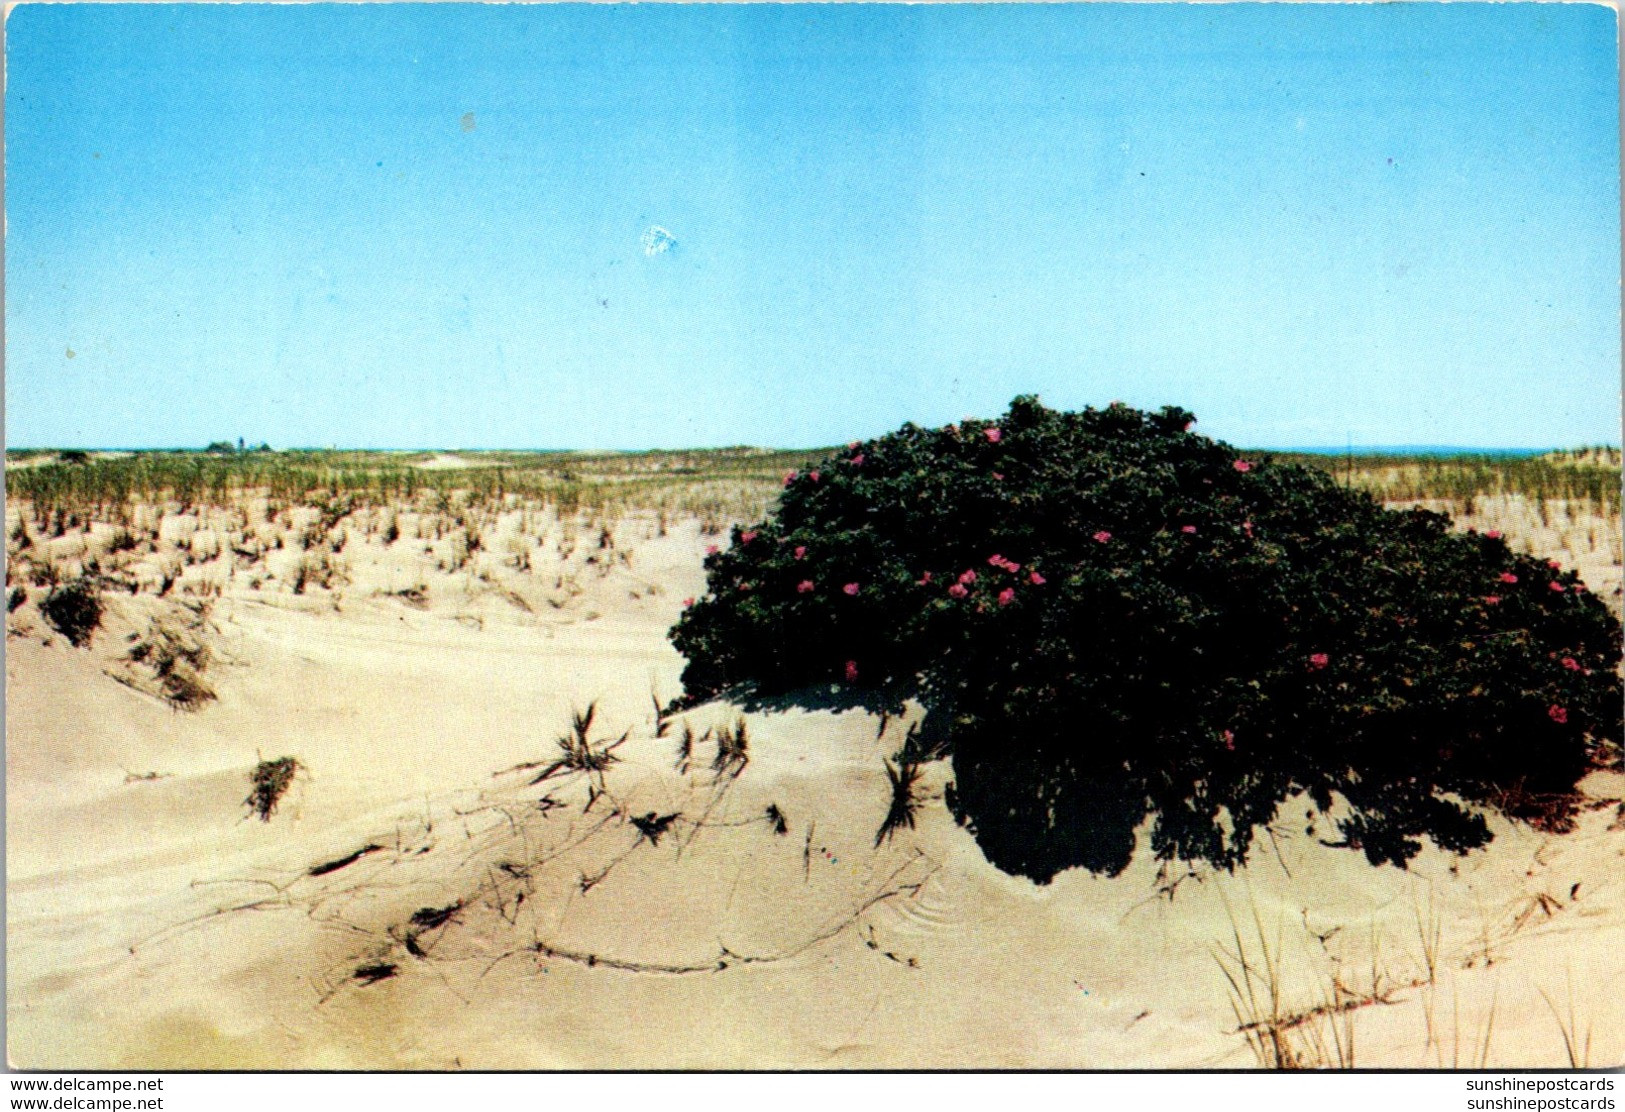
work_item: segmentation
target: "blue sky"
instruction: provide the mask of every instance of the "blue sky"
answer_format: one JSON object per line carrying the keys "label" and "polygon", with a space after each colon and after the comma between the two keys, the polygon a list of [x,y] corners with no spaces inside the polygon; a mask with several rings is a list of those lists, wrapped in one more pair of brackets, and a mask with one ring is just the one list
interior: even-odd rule
{"label": "blue sky", "polygon": [[811,446],[1000,411],[1019,392],[1065,409],[1112,401],[1188,407],[1208,434],[1253,446],[1447,444],[1519,448],[1620,441],[1619,158],[1614,13],[1598,5],[975,5],[971,6],[21,5],[7,21],[6,435],[10,446],[181,446],[240,436],[281,446],[626,448],[736,444]]}

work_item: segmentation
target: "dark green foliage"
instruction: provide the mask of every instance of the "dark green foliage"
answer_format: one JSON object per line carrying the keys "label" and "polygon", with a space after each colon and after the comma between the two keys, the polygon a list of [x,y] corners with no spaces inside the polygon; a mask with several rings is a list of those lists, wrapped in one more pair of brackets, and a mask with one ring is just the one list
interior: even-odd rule
{"label": "dark green foliage", "polygon": [[929,711],[918,745],[952,753],[955,782],[948,804],[999,867],[1043,881],[1074,865],[1114,874],[1129,862],[1136,828],[1149,814],[1155,854],[1231,866],[1245,859],[1255,833],[1290,795],[1306,791],[1323,811],[1338,801],[1341,836],[1375,862],[1406,863],[1425,837],[1459,852],[1488,842],[1485,808],[1556,831],[1573,823],[1576,781],[1597,762],[1616,758],[1621,733],[1620,624],[1572,573],[1512,552],[1498,537],[1453,533],[1441,514],[1389,511],[1321,471],[1254,458],[1187,431],[1194,418],[1175,407],[1149,414],[1123,406],[1061,414],[1019,397],[1003,419],[928,430],[909,426],[788,477],[777,514],[708,558],[709,588],[672,631],[690,704],[725,694],[748,702],[896,709],[916,697]]}
{"label": "dark green foliage", "polygon": [[95,583],[87,578],[80,578],[51,590],[40,604],[40,612],[49,625],[67,638],[76,648],[87,645],[101,620],[102,606]]}

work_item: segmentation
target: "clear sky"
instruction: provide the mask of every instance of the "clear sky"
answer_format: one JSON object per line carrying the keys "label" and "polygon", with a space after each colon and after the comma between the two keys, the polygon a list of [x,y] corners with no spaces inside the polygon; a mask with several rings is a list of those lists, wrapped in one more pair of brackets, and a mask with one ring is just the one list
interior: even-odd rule
{"label": "clear sky", "polygon": [[1598,5],[1391,4],[927,6],[25,5],[6,24],[6,433],[10,446],[192,446],[238,436],[279,446],[500,447],[810,446],[1001,411],[1015,393],[1039,393],[1050,406],[1180,404],[1200,415],[1199,430],[1250,446],[1375,445],[1567,446],[1620,441],[1619,147],[1614,12]]}

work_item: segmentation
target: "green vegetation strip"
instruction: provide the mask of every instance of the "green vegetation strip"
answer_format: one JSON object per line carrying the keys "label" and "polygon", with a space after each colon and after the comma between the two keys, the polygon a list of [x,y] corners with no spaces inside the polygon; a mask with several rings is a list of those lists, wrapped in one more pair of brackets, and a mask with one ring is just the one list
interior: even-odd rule
{"label": "green vegetation strip", "polygon": [[[90,456],[78,462],[36,462],[41,450],[8,452],[8,461],[30,464],[7,470],[8,497],[28,502],[38,516],[62,510],[82,513],[156,501],[225,506],[249,492],[290,503],[344,497],[383,503],[458,492],[474,500],[499,499],[510,494],[571,509],[660,509],[743,516],[761,513],[776,497],[785,475],[829,454],[831,449],[792,451],[730,449],[620,453],[460,452],[465,467],[423,468],[431,453],[337,451],[141,452],[110,458]],[[1519,495],[1539,503],[1563,499],[1614,516],[1621,508],[1621,467],[1618,449],[1588,449],[1529,457],[1277,454],[1272,458],[1313,467],[1388,501],[1444,501],[1466,512],[1479,497]]]}

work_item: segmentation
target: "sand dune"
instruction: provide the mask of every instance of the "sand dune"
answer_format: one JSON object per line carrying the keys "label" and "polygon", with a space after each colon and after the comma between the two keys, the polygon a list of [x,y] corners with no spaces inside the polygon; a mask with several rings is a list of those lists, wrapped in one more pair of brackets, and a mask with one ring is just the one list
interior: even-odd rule
{"label": "sand dune", "polygon": [[[65,571],[93,560],[137,589],[108,595],[104,624],[88,648],[74,649],[40,619],[38,589],[8,619],[8,1054],[21,1068],[1254,1067],[1249,1035],[1273,1028],[1302,1064],[1416,1067],[1568,1065],[1564,1030],[1594,1065],[1625,1062],[1625,775],[1595,773],[1585,785],[1595,804],[1571,836],[1498,826],[1490,848],[1461,859],[1429,849],[1405,872],[1321,844],[1289,804],[1250,866],[1231,875],[1137,860],[1115,879],[1070,871],[1043,888],[994,870],[938,801],[948,769],[930,766],[915,824],[876,842],[890,793],[882,761],[899,747],[908,722],[810,711],[747,715],[720,705],[661,720],[654,707],[677,693],[681,662],[663,634],[702,583],[700,527],[633,517],[592,522],[515,508],[458,524],[450,513],[363,509],[324,527],[319,509],[143,510],[128,548],[108,525],[48,542]],[[267,822],[243,805],[255,763],[285,755],[303,770]],[[614,757],[602,770],[550,770],[573,713],[596,707],[588,740]],[[183,712],[150,661],[182,644],[210,698]],[[717,731],[745,723],[745,759],[718,757]]]}

